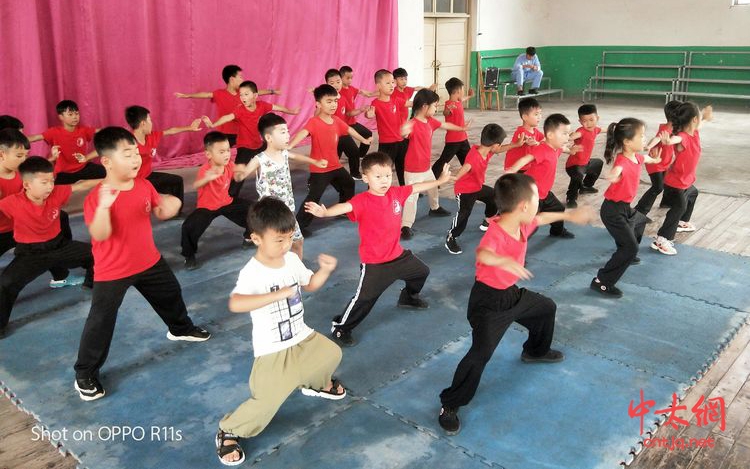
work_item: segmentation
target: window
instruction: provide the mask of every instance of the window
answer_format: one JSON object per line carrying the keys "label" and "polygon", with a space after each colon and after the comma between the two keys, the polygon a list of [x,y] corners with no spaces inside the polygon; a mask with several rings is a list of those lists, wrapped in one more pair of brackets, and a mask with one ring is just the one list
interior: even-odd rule
{"label": "window", "polygon": [[750,5],[750,0],[732,0],[732,6],[746,5]]}
{"label": "window", "polygon": [[424,10],[424,14],[442,16],[451,15],[459,15],[464,16],[468,14],[468,0],[424,0],[423,2]]}

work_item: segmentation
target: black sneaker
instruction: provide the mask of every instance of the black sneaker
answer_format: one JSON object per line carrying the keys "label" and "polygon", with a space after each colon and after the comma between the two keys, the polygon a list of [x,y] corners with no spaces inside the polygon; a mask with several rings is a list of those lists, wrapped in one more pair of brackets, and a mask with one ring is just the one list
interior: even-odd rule
{"label": "black sneaker", "polygon": [[430,209],[428,215],[431,216],[443,217],[450,216],[451,214],[452,213],[442,207],[438,207],[437,209]]}
{"label": "black sneaker", "polygon": [[170,332],[167,333],[167,339],[174,341],[185,341],[200,342],[208,340],[212,336],[209,332],[202,328],[197,326],[193,326],[192,329],[185,334],[181,335],[175,335]]}
{"label": "black sneaker", "polygon": [[518,96],[524,96],[525,94],[523,90],[518,90],[517,93]]}
{"label": "black sneaker", "polygon": [[534,95],[538,94],[538,89],[534,88],[531,88],[529,91],[530,94]]}
{"label": "black sneaker", "polygon": [[521,355],[521,360],[525,363],[555,363],[560,362],[564,360],[564,354],[558,350],[550,349],[547,353],[541,356],[537,357],[533,356],[529,354],[524,350]]}
{"label": "black sneaker", "polygon": [[105,390],[97,378],[77,378],[74,383],[74,387],[78,392],[81,399],[85,401],[92,401],[100,398],[105,395]]}
{"label": "black sneaker", "polygon": [[598,189],[592,186],[583,186],[579,191],[579,193],[584,194],[590,194],[599,193]]}
{"label": "black sneaker", "polygon": [[0,340],[4,339],[10,335],[11,333],[11,328],[10,326],[7,326],[0,328]]}
{"label": "black sneaker", "polygon": [[575,234],[564,228],[563,227],[563,231],[559,233],[555,234],[550,233],[551,238],[552,237],[557,237],[565,239],[571,239],[575,238]]}
{"label": "black sneaker", "polygon": [[486,219],[480,224],[479,229],[482,231],[487,231],[489,227],[489,223]]}
{"label": "black sneaker", "polygon": [[353,347],[356,343],[350,331],[341,330],[341,329],[334,328],[334,329],[331,335],[332,339],[340,346],[345,347]]}
{"label": "black sneaker", "polygon": [[419,309],[426,309],[429,307],[428,303],[417,296],[413,296],[408,293],[404,287],[401,291],[397,304],[398,308]]}
{"label": "black sneaker", "polygon": [[441,428],[445,431],[446,435],[451,436],[458,434],[460,430],[460,421],[457,414],[458,410],[457,408],[444,407],[441,407],[438,421]]}
{"label": "black sneaker", "polygon": [[184,265],[185,269],[190,271],[195,270],[199,267],[195,257],[191,256],[192,257],[185,258]]}
{"label": "black sneaker", "polygon": [[352,173],[351,176],[355,181],[362,181],[362,175],[358,173]]}
{"label": "black sneaker", "polygon": [[251,248],[256,246],[255,245],[254,242],[250,239],[244,238],[241,246],[243,250],[246,250]]}
{"label": "black sneaker", "polygon": [[573,209],[577,208],[578,206],[576,201],[574,200],[567,200],[566,207],[566,208]]}
{"label": "black sneaker", "polygon": [[609,286],[602,283],[598,278],[593,278],[590,287],[591,289],[600,293],[600,294],[614,298],[619,298],[623,296],[623,292],[615,286]]}
{"label": "black sneaker", "polygon": [[401,228],[401,234],[400,238],[403,240],[408,240],[412,239],[413,235],[413,232],[410,227],[405,226]]}
{"label": "black sneaker", "polygon": [[454,254],[459,254],[463,253],[459,245],[454,237],[449,234],[446,238],[445,245],[445,246],[449,253]]}
{"label": "black sneaker", "polygon": [[641,264],[641,260],[640,258],[636,256],[631,262],[631,265],[639,265]]}

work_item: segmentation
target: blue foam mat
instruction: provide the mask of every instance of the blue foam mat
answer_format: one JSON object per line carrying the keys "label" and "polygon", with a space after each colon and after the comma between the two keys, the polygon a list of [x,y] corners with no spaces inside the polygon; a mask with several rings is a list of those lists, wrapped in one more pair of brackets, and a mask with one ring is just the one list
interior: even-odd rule
{"label": "blue foam mat", "polygon": [[[576,240],[552,240],[544,227],[529,242],[528,267],[536,276],[521,285],[541,292],[558,302],[555,346],[566,352],[567,360],[559,365],[528,366],[517,360],[526,331],[518,325],[511,328],[488,366],[475,400],[461,412],[464,429],[456,438],[444,437],[437,426],[438,392],[450,383],[454,368],[469,345],[466,306],[473,277],[473,251],[479,241],[482,206],[476,207],[466,231],[459,239],[465,254],[450,256],[442,245],[451,219],[426,217],[426,200],[421,199],[413,240],[403,243],[429,265],[432,271],[422,295],[432,306],[423,312],[395,309],[400,283],[391,286],[355,333],[360,345],[346,350],[338,373],[353,397],[341,402],[316,401],[294,392],[262,435],[242,443],[255,467],[456,467],[615,467],[638,437],[638,420],[627,417],[627,406],[641,388],[662,407],[731,337],[750,312],[750,292],[743,288],[749,275],[748,259],[679,245],[679,256],[669,257],[650,253],[645,239],[640,253],[644,264],[630,268],[619,285],[627,295],[617,302],[595,296],[587,289],[590,279],[614,250],[614,242],[603,229],[572,226]],[[215,336],[206,343],[174,343],[165,339],[166,327],[134,289],[123,301],[109,358],[101,374],[109,395],[99,401],[83,403],[72,389],[72,368],[91,295],[76,288],[49,291],[47,275],[30,284],[21,294],[12,317],[15,333],[0,342],[0,379],[49,429],[92,430],[121,425],[156,427],[161,433],[180,431],[181,441],[152,441],[148,433],[143,441],[62,441],[89,468],[220,467],[213,450],[213,436],[219,419],[248,397],[247,381],[252,361],[250,316],[228,313],[226,303],[239,271],[254,252],[240,250],[242,230],[227,220],[217,219],[201,241],[199,271],[183,271],[178,243],[181,221],[154,224],[157,245],[179,278],[192,319],[210,329]],[[315,269],[317,252],[327,252],[339,258],[339,266],[323,289],[304,297],[307,323],[322,333],[329,331],[331,317],[343,309],[356,288],[359,272],[356,225],[342,219],[314,221],[314,235],[305,241],[306,264]],[[73,230],[80,239],[86,231],[79,218],[73,218]],[[322,202],[335,203],[336,195],[329,190]],[[444,207],[455,211],[454,200],[441,200]]]}

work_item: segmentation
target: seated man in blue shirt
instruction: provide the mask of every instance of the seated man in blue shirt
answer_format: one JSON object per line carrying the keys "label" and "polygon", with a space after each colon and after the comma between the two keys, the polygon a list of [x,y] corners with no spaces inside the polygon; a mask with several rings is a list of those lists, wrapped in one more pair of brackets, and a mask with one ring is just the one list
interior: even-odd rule
{"label": "seated man in blue shirt", "polygon": [[533,82],[529,91],[530,94],[537,94],[543,75],[540,62],[537,56],[535,47],[527,47],[525,53],[518,56],[514,64],[511,74],[517,86],[518,95],[524,95],[523,86],[524,82]]}

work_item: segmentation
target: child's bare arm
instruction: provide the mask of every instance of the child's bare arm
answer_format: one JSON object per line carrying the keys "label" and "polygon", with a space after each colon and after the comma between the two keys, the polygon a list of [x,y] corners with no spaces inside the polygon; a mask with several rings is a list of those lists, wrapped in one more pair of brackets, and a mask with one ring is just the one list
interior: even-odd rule
{"label": "child's bare arm", "polygon": [[470,163],[464,163],[456,175],[455,178],[457,180],[461,179],[464,175],[470,172],[472,167]]}
{"label": "child's bare arm", "polygon": [[326,168],[328,164],[328,161],[324,159],[319,160],[313,159],[305,155],[294,153],[289,152],[288,155],[290,159],[313,165],[322,168]]}
{"label": "child's bare arm", "polygon": [[474,90],[471,88],[469,88],[467,94],[462,98],[462,102],[466,102],[473,98],[474,96]]}
{"label": "child's bare arm", "polygon": [[182,204],[178,198],[174,196],[165,194],[161,194],[161,201],[153,210],[154,215],[160,220],[165,220],[170,219],[177,215]]}
{"label": "child's bare arm", "polygon": [[282,93],[283,92],[279,89],[271,88],[267,89],[263,89],[258,91],[259,96],[260,95],[281,95]]}
{"label": "child's bare arm", "polygon": [[318,257],[319,269],[310,279],[308,285],[304,286],[303,289],[308,292],[312,292],[317,290],[323,286],[337,265],[337,260],[335,257],[322,253]]}
{"label": "child's bare arm", "polygon": [[305,205],[305,211],[319,218],[332,217],[345,214],[351,212],[353,208],[350,203],[346,202],[337,204],[327,208],[323,204],[319,204],[312,202],[307,202]]}
{"label": "child's bare arm", "polygon": [[232,121],[236,119],[235,113],[231,113],[220,117],[213,124],[208,116],[203,116],[202,119],[205,124],[208,128],[215,128],[224,124]]}
{"label": "child's bare arm", "polygon": [[207,170],[202,178],[194,180],[193,187],[196,190],[202,187],[221,176],[223,173],[223,171],[219,171],[213,168]]}
{"label": "child's bare arm", "polygon": [[175,92],[174,94],[176,98],[191,99],[189,98],[196,99],[209,99],[213,97],[213,92],[203,92],[189,93],[185,93]]}
{"label": "child's bare arm", "polygon": [[446,163],[443,167],[440,177],[436,180],[427,182],[421,182],[411,185],[413,193],[417,193],[427,191],[434,188],[451,181],[455,181],[455,178],[452,177],[449,169],[449,165]]}
{"label": "child's bare arm", "polygon": [[447,130],[450,131],[465,131],[469,130],[470,124],[471,123],[467,123],[464,127],[461,127],[451,123],[445,122],[441,124],[441,129]]}
{"label": "child's bare arm", "polygon": [[274,104],[272,110],[275,111],[282,112],[291,115],[295,115],[299,114],[300,110],[300,107],[292,108],[288,108],[284,106]]}
{"label": "child's bare arm", "polygon": [[359,142],[367,145],[371,145],[373,137],[371,135],[369,138],[365,138],[358,133],[354,128],[350,127],[348,127],[348,135],[350,136]]}
{"label": "child's bare arm", "polygon": [[524,156],[518,160],[512,166],[506,170],[506,173],[515,173],[528,164],[534,161],[534,156],[530,154]]}
{"label": "child's bare arm", "polygon": [[174,127],[164,130],[164,135],[173,135],[178,134],[184,132],[193,131],[197,131],[201,130],[200,126],[201,122],[201,118],[196,118],[198,119],[193,120],[190,125],[186,126],[178,126]]}
{"label": "child's bare arm", "polygon": [[244,313],[261,308],[272,303],[284,300],[293,296],[296,292],[296,286],[287,286],[275,291],[262,294],[238,294],[236,293],[231,295],[228,304],[228,309],[234,313]]}
{"label": "child's bare arm", "polygon": [[257,158],[253,158],[244,168],[239,168],[235,167],[233,174],[233,179],[238,182],[243,180],[250,176],[250,175],[255,174],[259,166],[259,162]]}
{"label": "child's bare arm", "polygon": [[79,192],[86,191],[92,188],[102,181],[104,179],[95,179],[91,180],[84,180],[78,181],[71,185],[72,192]]}
{"label": "child's bare arm", "polygon": [[375,115],[376,111],[374,107],[375,106],[370,105],[365,112],[365,117],[369,119],[371,119],[375,118]]}
{"label": "child's bare arm", "polygon": [[290,142],[287,149],[291,149],[295,147],[303,140],[309,135],[309,131],[303,128],[303,129],[298,132],[293,138]]}
{"label": "child's bare arm", "polygon": [[514,259],[508,256],[501,256],[487,248],[479,248],[477,252],[477,262],[492,267],[497,267],[518,276],[520,278],[526,280],[534,276],[528,270]]}
{"label": "child's bare arm", "polygon": [[42,134],[35,134],[27,136],[27,137],[30,143],[43,140],[44,138]]}
{"label": "child's bare arm", "polygon": [[593,220],[595,216],[594,209],[590,206],[582,206],[575,209],[563,212],[543,212],[538,214],[535,218],[539,226],[549,224],[560,221],[568,221],[577,224],[586,224]]}
{"label": "child's bare arm", "polygon": [[92,221],[89,225],[89,232],[92,239],[96,241],[103,241],[107,239],[111,236],[112,228],[110,214],[110,209],[119,194],[119,190],[115,190],[106,184],[101,184],[99,192],[98,204]]}

